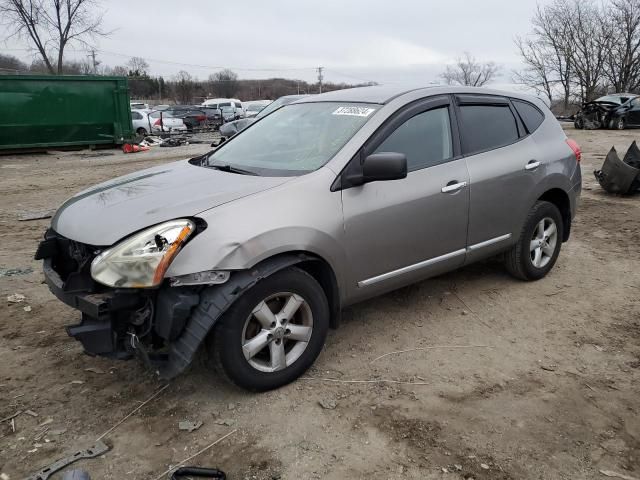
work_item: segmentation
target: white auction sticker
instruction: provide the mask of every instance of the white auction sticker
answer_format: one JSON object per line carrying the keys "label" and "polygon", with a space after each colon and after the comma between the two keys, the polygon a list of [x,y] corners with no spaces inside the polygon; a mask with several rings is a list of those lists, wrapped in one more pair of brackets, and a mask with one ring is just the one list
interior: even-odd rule
{"label": "white auction sticker", "polygon": [[344,106],[336,109],[332,114],[335,115],[343,115],[363,117],[367,117],[376,110],[375,109],[366,107],[350,106]]}

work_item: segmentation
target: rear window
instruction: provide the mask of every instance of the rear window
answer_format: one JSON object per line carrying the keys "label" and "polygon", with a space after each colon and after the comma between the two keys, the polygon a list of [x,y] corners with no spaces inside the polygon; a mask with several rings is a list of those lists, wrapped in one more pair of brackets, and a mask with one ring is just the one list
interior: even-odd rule
{"label": "rear window", "polygon": [[543,113],[535,106],[525,101],[513,100],[513,104],[525,126],[528,133],[532,133],[542,124],[544,117]]}
{"label": "rear window", "polygon": [[241,103],[237,102],[236,101],[235,106],[238,108],[242,108],[242,107]]}
{"label": "rear window", "polygon": [[463,152],[468,155],[501,147],[515,142],[519,138],[516,120],[508,105],[462,105],[460,109],[462,129],[462,142]]}

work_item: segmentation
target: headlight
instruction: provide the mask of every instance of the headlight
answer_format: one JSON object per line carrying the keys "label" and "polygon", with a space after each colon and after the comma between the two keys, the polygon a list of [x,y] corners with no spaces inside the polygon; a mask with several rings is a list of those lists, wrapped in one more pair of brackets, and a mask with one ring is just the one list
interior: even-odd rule
{"label": "headlight", "polygon": [[150,228],[132,236],[110,249],[104,251],[93,260],[91,267],[91,275],[94,280],[102,284],[113,287],[128,288],[155,287],[161,283],[169,266],[186,241],[195,230],[195,225],[191,220],[181,219],[164,223]]}

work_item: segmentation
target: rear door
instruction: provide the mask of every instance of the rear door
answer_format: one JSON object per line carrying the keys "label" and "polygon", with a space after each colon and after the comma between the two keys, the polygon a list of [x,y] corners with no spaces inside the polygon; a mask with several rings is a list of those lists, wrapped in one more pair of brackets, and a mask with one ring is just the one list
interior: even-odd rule
{"label": "rear door", "polygon": [[637,126],[640,125],[640,98],[635,98],[630,101],[629,108],[627,115],[627,120],[629,125]]}
{"label": "rear door", "polygon": [[[467,260],[471,261],[487,256],[508,246],[519,236],[519,229],[530,207],[529,203],[537,184],[544,178],[545,167],[536,144],[527,130],[515,106],[508,98],[486,95],[456,95],[456,110],[459,122],[462,152],[465,156],[470,179],[469,200],[469,219]],[[539,116],[541,122],[544,117],[535,106],[527,102],[521,102],[518,106],[523,115]],[[530,129],[535,130],[538,125],[532,120]]]}
{"label": "rear door", "polygon": [[467,187],[469,179],[465,160],[459,156],[456,124],[452,120],[450,96],[444,96],[423,100],[406,107],[389,120],[367,143],[352,162],[358,162],[369,154],[383,152],[398,152],[407,155],[408,174],[405,179],[370,183],[345,189],[342,193],[347,255],[354,293],[353,298],[365,298],[462,265],[465,257],[469,192]]}

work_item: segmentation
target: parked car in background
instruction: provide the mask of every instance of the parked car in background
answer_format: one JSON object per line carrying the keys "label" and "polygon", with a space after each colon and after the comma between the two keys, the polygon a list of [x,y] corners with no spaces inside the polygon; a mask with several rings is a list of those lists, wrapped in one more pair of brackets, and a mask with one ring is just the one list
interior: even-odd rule
{"label": "parked car in background", "polygon": [[198,107],[198,109],[204,112],[206,116],[206,126],[209,128],[218,129],[223,122],[221,110],[216,108],[208,107]]}
{"label": "parked car in background", "polygon": [[150,105],[142,101],[136,100],[131,100],[130,103],[130,109],[133,110],[148,110]]}
{"label": "parked car in background", "polygon": [[257,100],[259,101],[244,102],[243,104],[245,108],[245,118],[250,118],[254,117],[263,109],[273,101],[267,100]]}
{"label": "parked car in background", "polygon": [[225,124],[229,122],[232,122],[238,119],[237,112],[235,106],[231,105],[223,105],[219,107],[222,114],[223,122]]}
{"label": "parked car in background", "polygon": [[575,128],[581,129],[585,128],[590,129],[609,128],[622,130],[628,127],[635,127],[640,126],[640,99],[637,94],[623,93],[612,94],[601,97],[593,101],[584,103],[580,111],[575,115],[574,122]]}
{"label": "parked car in background", "polygon": [[151,126],[151,133],[174,132],[178,131],[181,132],[187,132],[187,127],[182,118],[174,117],[170,110],[163,110],[159,111],[153,111],[148,114],[150,126]]}
{"label": "parked car in background", "polygon": [[135,134],[143,136],[152,132],[149,116],[150,110],[132,110],[131,113],[133,129],[137,133]]}
{"label": "parked car in background", "polygon": [[203,102],[202,106],[204,106],[221,109],[224,107],[232,107],[234,112],[233,119],[237,119],[244,118],[245,115],[242,102],[237,99],[229,99],[220,98],[216,99],[210,99]]}
{"label": "parked car in background", "polygon": [[188,131],[193,131],[197,129],[206,127],[207,121],[207,114],[199,107],[184,105],[176,105],[165,111],[166,112],[170,112],[174,118],[181,118],[186,126]]}
{"label": "parked car in background", "polygon": [[[243,388],[260,391],[276,388],[295,380],[309,368],[321,352],[330,327],[338,328],[341,308],[490,257],[503,258],[507,270],[519,280],[534,281],[545,277],[556,264],[563,242],[568,241],[581,190],[580,148],[566,134],[542,100],[522,94],[479,88],[449,86],[407,89],[396,86],[378,86],[335,91],[307,98],[279,108],[212,152],[187,160],[165,164],[102,183],[69,199],[56,212],[35,257],[43,260],[44,278],[54,296],[83,313],[79,324],[67,327],[68,334],[81,342],[86,353],[115,359],[142,358],[163,378],[173,378],[188,367],[202,346],[209,349],[208,358],[232,381]],[[532,297],[539,294],[541,286],[529,286]]]}
{"label": "parked car in background", "polygon": [[288,96],[284,96],[277,99],[261,110],[256,116],[237,120],[226,123],[220,127],[220,134],[225,140],[230,138],[247,127],[254,122],[262,118],[283,106],[303,98],[308,95],[290,95]]}

